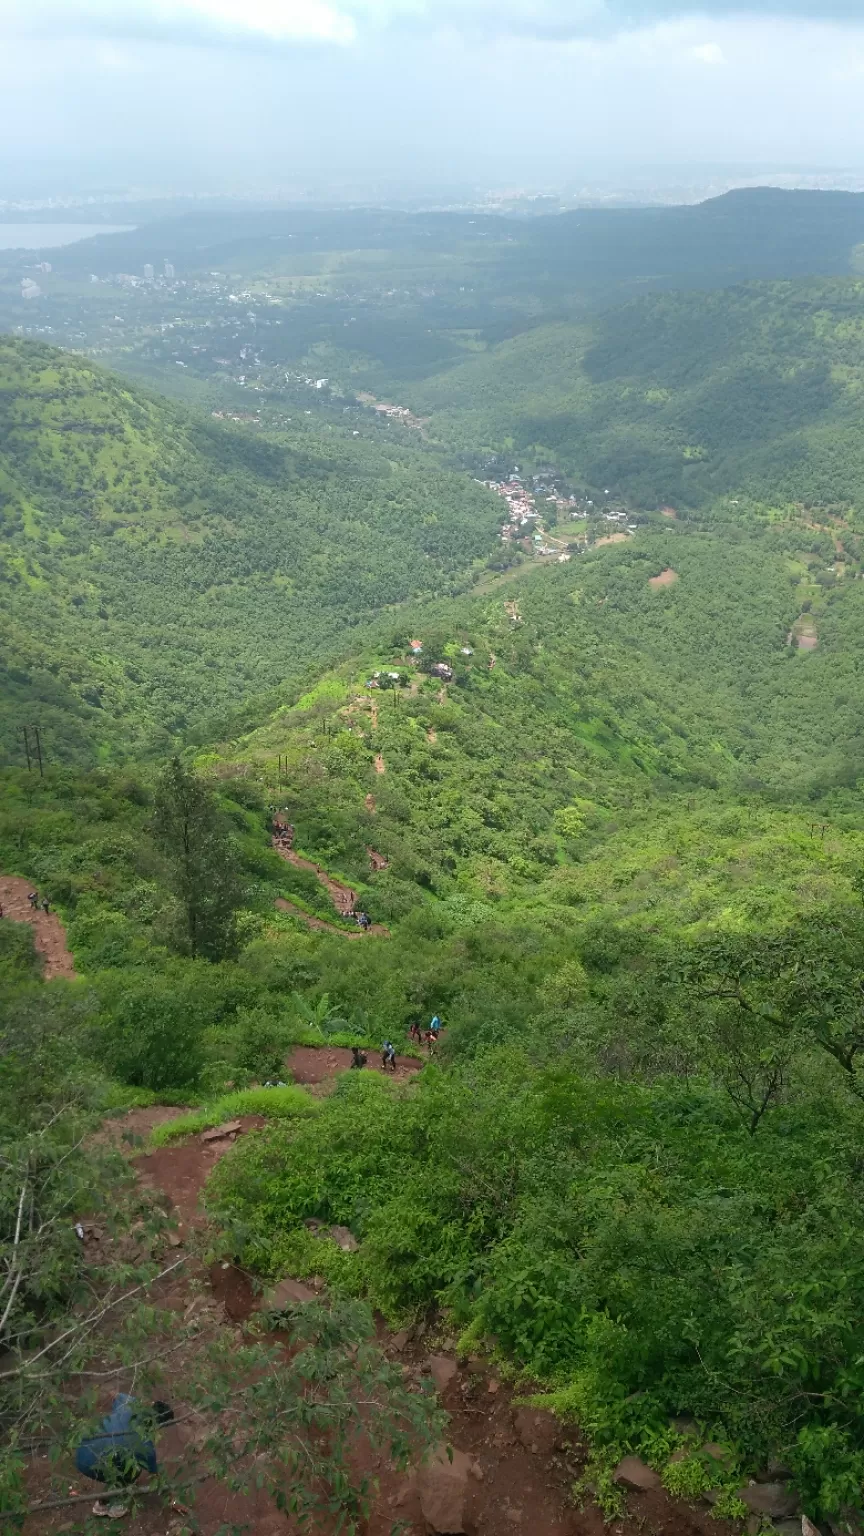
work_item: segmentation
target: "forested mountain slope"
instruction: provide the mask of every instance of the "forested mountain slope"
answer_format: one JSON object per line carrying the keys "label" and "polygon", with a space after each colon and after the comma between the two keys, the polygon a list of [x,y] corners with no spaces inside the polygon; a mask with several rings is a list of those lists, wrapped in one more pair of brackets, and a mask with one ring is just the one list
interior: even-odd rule
{"label": "forested mountain slope", "polygon": [[[370,882],[381,894],[380,917],[391,918],[423,899],[425,888],[494,903],[500,917],[509,897],[556,908],[569,863],[579,865],[565,879],[578,888],[587,859],[614,905],[618,850],[644,837],[656,856],[652,819],[682,819],[692,795],[709,790],[720,807],[753,797],[767,805],[806,806],[835,794],[851,814],[857,799],[844,800],[864,770],[862,645],[864,641],[864,587],[852,575],[821,588],[817,578],[835,561],[831,539],[781,525],[759,537],[675,533],[651,536],[525,577],[493,594],[418,611],[412,617],[430,658],[448,659],[456,679],[445,686],[404,663],[405,635],[382,631],[378,649],[349,664],[319,689],[227,752],[228,761],[251,761],[267,776],[280,752],[292,762],[287,800],[302,844],[362,877],[368,840],[391,857],[390,870]],[[364,685],[375,670],[399,669],[415,678],[411,688],[373,692]],[[816,649],[798,650],[790,638],[803,610]],[[645,891],[651,905],[677,882],[665,878]],[[747,909],[749,879],[732,881]],[[372,771],[379,751],[387,772]]]}
{"label": "forested mountain slope", "polygon": [[768,505],[853,506],[864,501],[864,455],[859,427],[861,390],[864,385],[864,283],[847,281],[757,284],[708,294],[680,293],[647,297],[579,323],[548,325],[505,342],[443,376],[405,391],[409,402],[420,414],[432,413],[431,433],[464,452],[486,449],[542,462],[552,459],[588,485],[612,488],[642,505],[704,506],[719,495],[747,495]]}
{"label": "forested mountain slope", "polygon": [[268,441],[253,426],[238,429],[194,416],[72,357],[28,342],[0,341],[0,506],[3,518],[2,589],[5,751],[21,756],[15,733],[21,723],[41,723],[47,747],[58,756],[148,747],[240,705],[343,646],[344,627],[421,591],[448,590],[492,547],[497,516],[492,498],[462,477],[447,474],[403,449],[385,456],[366,444]]}

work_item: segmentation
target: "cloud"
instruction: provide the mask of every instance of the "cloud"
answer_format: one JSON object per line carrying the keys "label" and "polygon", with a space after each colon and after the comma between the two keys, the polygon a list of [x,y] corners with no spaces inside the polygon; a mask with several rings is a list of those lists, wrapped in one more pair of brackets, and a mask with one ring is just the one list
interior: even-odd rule
{"label": "cloud", "polygon": [[0,32],[28,37],[91,37],[115,40],[129,39],[219,45],[253,42],[263,45],[316,41],[343,44],[356,39],[356,25],[350,14],[325,0],[0,0]]}
{"label": "cloud", "polygon": [[249,45],[269,48],[305,42],[344,44],[384,32],[446,31],[467,36],[512,36],[563,41],[629,32],[688,17],[715,19],[749,16],[761,20],[862,21],[862,0],[0,0],[0,34],[58,38],[75,36],[191,43],[204,46]]}
{"label": "cloud", "polygon": [[700,62],[713,66],[721,65],[726,62],[723,50],[719,44],[715,42],[708,43],[694,46],[691,50],[691,56]]}

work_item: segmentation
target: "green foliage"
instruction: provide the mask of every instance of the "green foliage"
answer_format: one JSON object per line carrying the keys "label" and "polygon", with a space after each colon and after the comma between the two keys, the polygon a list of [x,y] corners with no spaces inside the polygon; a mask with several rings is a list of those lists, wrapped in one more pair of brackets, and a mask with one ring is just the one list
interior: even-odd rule
{"label": "green foliage", "polygon": [[702,1459],[697,1455],[691,1453],[677,1460],[671,1459],[663,1469],[662,1478],[664,1487],[675,1497],[689,1499],[697,1499],[712,1485]]}
{"label": "green foliage", "polygon": [[154,976],[140,979],[116,998],[100,1029],[97,1049],[103,1051],[106,1068],[130,1086],[155,1090],[194,1088],[197,1084],[204,1064],[203,1019],[194,997],[166,978]]}
{"label": "green foliage", "polygon": [[236,950],[235,914],[242,900],[235,856],[224,830],[214,796],[202,779],[175,757],[164,771],[158,783],[154,803],[154,840],[171,864],[174,887],[182,915],[182,942],[191,954],[213,960],[225,958]]}

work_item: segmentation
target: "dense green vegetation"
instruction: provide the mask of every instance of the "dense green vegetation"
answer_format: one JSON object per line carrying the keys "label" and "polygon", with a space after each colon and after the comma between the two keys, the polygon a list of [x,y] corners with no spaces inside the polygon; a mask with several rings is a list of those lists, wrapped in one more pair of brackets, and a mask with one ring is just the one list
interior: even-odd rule
{"label": "dense green vegetation", "polygon": [[[345,1309],[342,1344],[363,1337],[353,1306],[370,1301],[392,1321],[436,1315],[589,1432],[600,1489],[613,1457],[635,1449],[695,1494],[705,1483],[698,1464],[672,1462],[680,1413],[728,1449],[726,1513],[741,1477],[779,1463],[790,1467],[809,1514],[842,1523],[864,1508],[860,1171],[864,970],[864,605],[860,537],[864,484],[858,426],[864,289],[852,276],[648,296],[615,311],[549,323],[549,291],[573,280],[574,253],[557,220],[495,250],[485,221],[489,276],[545,322],[523,333],[428,334],[361,315],[356,352],[310,329],[284,343],[335,359],[358,384],[371,364],[429,424],[359,437],[334,395],[308,425],[225,427],[135,390],[88,364],[17,340],[0,347],[8,762],[18,725],[38,719],[49,749],[44,777],[17,760],[0,777],[0,870],[29,878],[62,912],[79,979],[45,983],[21,926],[0,920],[7,1107],[0,1285],[14,1286],[19,1175],[57,1102],[65,1107],[47,1159],[46,1208],[59,1209],[91,1175],[80,1137],[112,1106],[158,1098],[190,1107],[162,1143],[248,1110],[269,1120],[223,1159],[207,1195],[230,1251],[263,1277],[324,1275]],[[576,485],[611,490],[642,513],[635,537],[547,566],[494,571],[500,505],[465,475],[440,468],[442,444],[451,462],[550,465]],[[441,1055],[405,1087],[355,1072],[315,1107],[285,1071],[291,1045],[397,1041],[436,1011],[447,1024]],[[697,234],[669,275],[719,281],[789,272],[789,224],[738,267],[745,198],[673,215]],[[60,1230],[34,1251],[13,1319],[18,1343],[72,1307],[81,1270]],[[847,272],[853,199],[821,226],[823,264],[797,225],[802,270]],[[347,885],[387,937],[361,937],[336,910],[314,863]],[[295,867],[270,846],[275,808],[313,868]],[[311,1234],[311,1219],[352,1228],[356,1253]],[[365,255],[393,282],[375,218],[367,217]],[[418,233],[392,218],[388,232],[410,266]],[[230,257],[254,270],[261,229]],[[298,270],[315,246],[314,220],[298,240]],[[585,238],[584,272],[610,250]]]}
{"label": "dense green vegetation", "polygon": [[344,648],[344,629],[417,592],[459,589],[472,565],[492,549],[497,510],[482,490],[403,449],[386,456],[367,445],[316,442],[303,448],[194,416],[62,353],[9,339],[0,343],[0,512],[2,516],[3,742],[5,761],[22,761],[19,726],[39,722],[52,759],[145,751],[218,719]]}
{"label": "dense green vegetation", "polygon": [[427,383],[406,389],[407,402],[422,415],[431,415],[430,433],[468,456],[481,452],[510,454],[520,462],[557,463],[584,485],[613,489],[639,506],[710,507],[718,496],[747,497],[769,506],[860,507],[864,501],[864,477],[859,428],[864,287],[858,280],[758,285],[707,294],[673,294],[644,298],[578,323],[546,325],[498,345]]}

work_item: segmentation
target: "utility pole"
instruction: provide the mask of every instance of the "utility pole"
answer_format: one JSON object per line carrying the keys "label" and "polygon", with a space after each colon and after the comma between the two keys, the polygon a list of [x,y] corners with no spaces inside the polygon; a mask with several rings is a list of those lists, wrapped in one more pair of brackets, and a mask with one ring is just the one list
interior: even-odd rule
{"label": "utility pole", "polygon": [[39,768],[40,778],[44,776],[42,754],[41,749],[40,734],[38,726],[33,726],[34,731]]}
{"label": "utility pole", "polygon": [[31,770],[31,762],[29,741],[27,727],[23,726],[22,731],[28,774]]}

